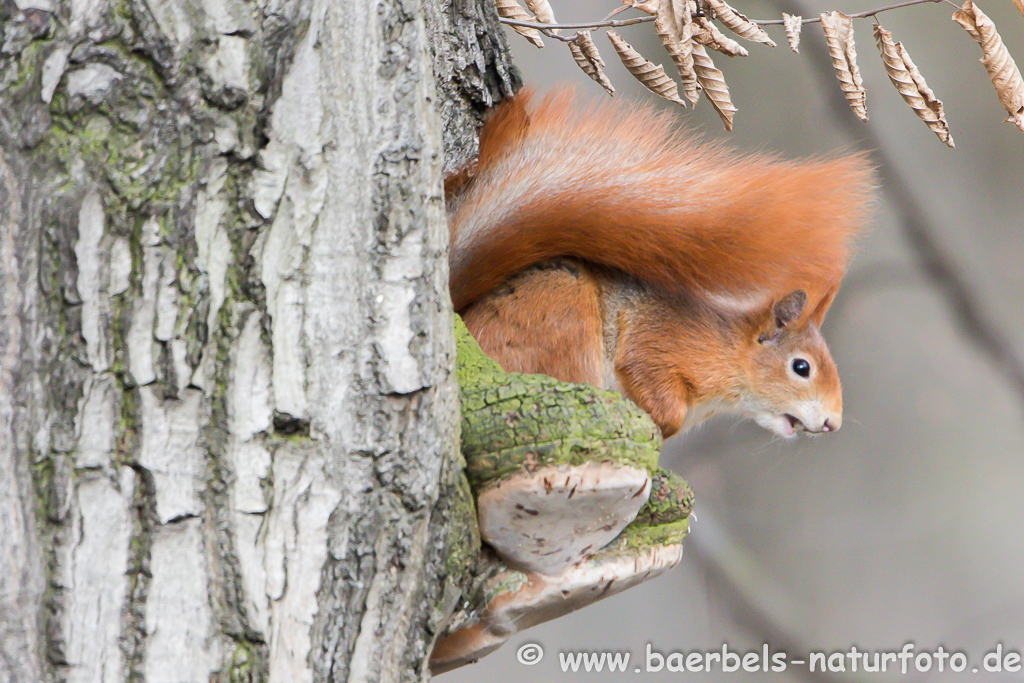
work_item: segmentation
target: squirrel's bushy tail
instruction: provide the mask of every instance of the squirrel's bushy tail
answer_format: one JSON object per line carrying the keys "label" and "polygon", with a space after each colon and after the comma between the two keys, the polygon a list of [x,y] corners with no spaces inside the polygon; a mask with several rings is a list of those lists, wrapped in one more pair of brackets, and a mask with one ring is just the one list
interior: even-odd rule
{"label": "squirrel's bushy tail", "polygon": [[674,131],[671,117],[644,108],[611,104],[582,107],[570,91],[558,91],[535,104],[530,93],[522,93],[499,107],[482,129],[479,160],[450,183],[449,218],[452,234],[451,291],[456,310],[461,310],[517,271],[551,257],[570,256],[619,269],[647,281],[670,287],[687,287],[730,296],[780,296],[797,288],[808,291],[810,310],[836,288],[844,273],[854,235],[862,228],[870,201],[873,173],[864,154],[793,162],[762,155],[739,154]]}

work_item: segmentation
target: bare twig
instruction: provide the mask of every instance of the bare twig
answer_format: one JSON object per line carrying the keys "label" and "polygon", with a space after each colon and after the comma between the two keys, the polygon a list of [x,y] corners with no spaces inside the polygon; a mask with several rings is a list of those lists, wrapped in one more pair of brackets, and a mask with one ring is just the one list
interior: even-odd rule
{"label": "bare twig", "polygon": [[[609,27],[613,28],[655,21],[655,16],[644,16],[622,20],[615,20],[607,19],[595,22],[571,24],[544,24],[539,22],[515,20],[503,18],[499,21],[508,25],[551,31],[557,29],[582,30]],[[847,15],[851,18],[868,18],[880,13],[892,10],[920,4],[946,2],[959,9],[959,6],[949,0],[907,0],[903,2],[871,10]],[[770,20],[751,20],[752,23],[763,26],[772,25],[783,25],[784,19],[772,19]],[[804,19],[803,23],[820,23],[820,17],[809,17]],[[570,42],[566,38],[564,42]]]}
{"label": "bare twig", "polygon": [[[501,23],[513,26],[517,26],[541,29],[557,29],[582,30],[607,27],[616,28],[640,23],[653,22],[655,18],[654,16],[644,16],[635,18],[622,20],[610,20],[586,23],[572,24],[544,24],[537,22],[532,22],[500,18]],[[919,0],[935,2],[939,0]]]}
{"label": "bare twig", "polygon": [[[872,10],[846,15],[854,19],[873,17],[876,14],[892,10],[920,4],[931,3],[948,2],[948,0],[907,0],[907,1]],[[777,20],[754,20],[754,22],[760,25],[784,25],[784,19]],[[808,17],[803,19],[803,24],[820,23],[820,16]],[[949,3],[956,7],[960,7],[954,3]]]}

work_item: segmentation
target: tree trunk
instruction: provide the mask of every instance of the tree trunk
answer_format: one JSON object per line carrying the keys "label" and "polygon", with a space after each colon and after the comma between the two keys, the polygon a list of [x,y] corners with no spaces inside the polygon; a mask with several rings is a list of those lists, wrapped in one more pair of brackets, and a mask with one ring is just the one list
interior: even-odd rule
{"label": "tree trunk", "polygon": [[0,6],[5,38],[0,51],[0,575],[0,681],[415,680],[428,676],[424,660],[459,591],[444,575],[447,490],[458,485],[458,426],[441,176],[470,157],[478,115],[516,85],[488,0],[359,2],[206,0],[28,1]]}

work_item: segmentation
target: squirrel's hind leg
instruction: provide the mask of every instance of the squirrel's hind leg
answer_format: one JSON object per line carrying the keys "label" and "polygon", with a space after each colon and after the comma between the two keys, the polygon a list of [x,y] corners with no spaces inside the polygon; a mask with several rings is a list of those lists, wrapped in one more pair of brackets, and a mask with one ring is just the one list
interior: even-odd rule
{"label": "squirrel's hind leg", "polygon": [[568,259],[558,259],[544,262],[519,273],[463,311],[462,316],[468,328],[485,353],[500,364],[506,371],[548,375],[559,380],[601,386],[604,374],[600,284],[586,264]]}

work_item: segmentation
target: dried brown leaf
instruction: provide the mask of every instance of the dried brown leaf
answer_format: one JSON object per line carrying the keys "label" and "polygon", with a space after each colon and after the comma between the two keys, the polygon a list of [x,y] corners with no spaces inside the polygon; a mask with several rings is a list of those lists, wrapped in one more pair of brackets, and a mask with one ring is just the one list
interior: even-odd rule
{"label": "dried brown leaf", "polygon": [[698,44],[693,46],[693,54],[695,70],[698,81],[705,93],[724,123],[726,130],[731,131],[733,115],[737,110],[731,101],[729,90],[722,73],[714,64],[704,47]]}
{"label": "dried brown leaf", "polygon": [[661,0],[622,0],[624,5],[628,6],[629,8],[641,10],[652,16],[656,16],[662,3]]}
{"label": "dried brown leaf", "polygon": [[1024,81],[1018,68],[1009,53],[993,23],[972,0],[965,0],[961,10],[955,13],[952,18],[966,30],[981,46],[983,54],[981,59],[998,94],[1000,100],[1009,115],[1008,121],[1013,123],[1024,132]]}
{"label": "dried brown leaf", "polygon": [[[536,19],[529,14],[520,6],[516,0],[496,0],[496,5],[498,13],[500,17],[519,21],[533,21]],[[512,29],[527,39],[530,43],[539,48],[543,48],[544,44],[540,33],[537,29],[521,26],[511,25]]]}
{"label": "dried brown leaf", "polygon": [[800,36],[803,20],[802,16],[783,13],[783,20],[786,33],[790,48],[795,53],[799,52],[798,48],[799,46]]}
{"label": "dried brown leaf", "polygon": [[589,31],[580,31],[568,45],[575,61],[585,73],[604,88],[609,95],[615,95],[615,90],[612,84],[603,71],[604,64],[593,41]]}
{"label": "dried brown leaf", "polygon": [[647,60],[619,35],[614,30],[608,30],[607,35],[625,68],[639,81],[646,87],[653,92],[684,107],[687,105],[680,97],[675,82],[669,78],[662,67]]}
{"label": "dried brown leaf", "polygon": [[590,31],[579,31],[575,37],[576,44],[580,47],[587,59],[599,67],[604,67],[605,63],[599,52],[597,47],[592,39]]}
{"label": "dried brown leaf", "polygon": [[689,7],[689,0],[663,0],[663,2],[669,6],[670,13],[674,20],[677,34],[681,35],[685,27],[691,20],[692,13]]}
{"label": "dried brown leaf", "polygon": [[860,120],[867,122],[866,95],[861,76],[856,61],[856,53],[853,30],[853,23],[851,18],[837,11],[822,13],[820,16],[836,75],[841,84],[841,88],[851,108]]}
{"label": "dried brown leaf", "polygon": [[927,85],[924,78],[901,43],[893,43],[891,32],[876,24],[874,28],[874,35],[881,54],[885,69],[891,81],[904,100],[921,120],[946,144],[951,148],[955,146],[944,115],[942,102],[936,98],[933,92]]}
{"label": "dried brown leaf", "polygon": [[683,31],[683,26],[678,23],[674,12],[672,2],[659,2],[652,7],[655,18],[655,29],[664,46],[667,48],[682,41]]}
{"label": "dried brown leaf", "polygon": [[777,44],[773,42],[763,29],[733,8],[723,0],[706,0],[716,14],[719,21],[732,31],[741,37],[751,41],[766,44],[773,47]]}
{"label": "dried brown leaf", "polygon": [[525,0],[527,8],[533,13],[537,21],[544,23],[553,24],[557,23],[553,10],[547,0]]}
{"label": "dried brown leaf", "polygon": [[689,19],[689,11],[685,2],[683,6],[684,17],[681,23],[676,13],[678,6],[670,2],[661,2],[656,8],[655,29],[664,47],[671,57],[679,73],[684,94],[690,102],[695,103],[699,97],[697,81],[693,66],[691,35],[693,27]]}
{"label": "dried brown leaf", "polygon": [[750,53],[736,41],[727,36],[705,17],[696,17],[693,22],[696,29],[693,34],[693,40],[702,45],[711,48],[729,57],[746,56]]}
{"label": "dried brown leaf", "polygon": [[[692,36],[694,29],[692,19],[698,12],[696,0],[688,0],[685,4],[685,17],[682,48],[684,52],[685,62],[681,64],[681,60],[676,61],[682,76],[682,84],[686,98],[694,105],[699,100],[701,87],[697,78],[693,58],[692,51],[695,44],[692,40]],[[685,67],[685,75],[683,73]]]}

